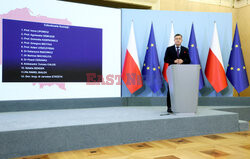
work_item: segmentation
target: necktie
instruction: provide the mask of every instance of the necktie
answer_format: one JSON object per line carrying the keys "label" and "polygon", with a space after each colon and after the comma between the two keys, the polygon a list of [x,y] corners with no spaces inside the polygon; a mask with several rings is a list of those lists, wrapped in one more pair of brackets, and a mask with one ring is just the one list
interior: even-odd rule
{"label": "necktie", "polygon": [[177,57],[179,57],[179,51],[180,51],[178,46],[177,49]]}

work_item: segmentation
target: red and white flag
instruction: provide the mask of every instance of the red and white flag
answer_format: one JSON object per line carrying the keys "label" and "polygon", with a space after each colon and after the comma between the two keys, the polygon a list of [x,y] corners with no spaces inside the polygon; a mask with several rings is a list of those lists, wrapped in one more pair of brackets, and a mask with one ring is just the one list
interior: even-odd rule
{"label": "red and white flag", "polygon": [[[175,44],[174,41],[174,31],[173,22],[171,25],[171,30],[170,34],[168,47],[174,45]],[[168,83],[167,75],[167,71],[169,64],[164,62],[163,70],[162,73],[164,78]]]}
{"label": "red and white flag", "polygon": [[133,22],[132,21],[131,27],[128,44],[126,52],[125,59],[122,72],[122,79],[126,85],[132,95],[135,91],[136,91],[141,88],[143,84],[142,79],[140,67],[137,50],[135,36],[133,24]]}
{"label": "red and white flag", "polygon": [[222,57],[221,52],[218,35],[216,24],[215,22],[214,27],[214,31],[211,44],[208,55],[207,60],[205,71],[205,74],[208,80],[217,93],[221,91],[227,87],[228,86],[225,72]]}

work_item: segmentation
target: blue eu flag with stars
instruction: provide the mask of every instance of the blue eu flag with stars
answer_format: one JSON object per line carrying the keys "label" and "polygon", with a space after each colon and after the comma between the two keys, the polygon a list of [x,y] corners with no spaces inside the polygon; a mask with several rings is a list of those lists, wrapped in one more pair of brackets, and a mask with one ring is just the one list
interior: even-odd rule
{"label": "blue eu flag with stars", "polygon": [[[200,66],[200,60],[197,47],[196,39],[194,29],[193,23],[192,25],[189,41],[189,46],[188,44],[189,50],[189,55],[191,60],[191,64],[199,64]],[[200,74],[199,85],[199,89],[202,89],[203,88],[205,84],[204,83],[204,79],[202,71],[202,69],[200,69]]]}
{"label": "blue eu flag with stars", "polygon": [[161,75],[161,71],[157,52],[155,38],[154,33],[153,24],[151,24],[151,27],[149,39],[148,43],[145,57],[143,66],[142,73],[143,79],[150,88],[155,93],[162,87],[163,83]]}
{"label": "blue eu flag with stars", "polygon": [[242,52],[238,28],[237,23],[236,26],[233,43],[228,65],[226,74],[228,78],[228,79],[239,94],[241,92],[249,86],[249,83],[245,65],[244,58]]}

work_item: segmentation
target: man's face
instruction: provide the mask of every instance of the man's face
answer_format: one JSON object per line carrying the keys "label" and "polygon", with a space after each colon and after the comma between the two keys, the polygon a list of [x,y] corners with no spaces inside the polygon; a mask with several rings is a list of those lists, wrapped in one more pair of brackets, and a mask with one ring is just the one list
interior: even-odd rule
{"label": "man's face", "polygon": [[174,39],[175,45],[180,46],[182,42],[182,36],[176,36]]}

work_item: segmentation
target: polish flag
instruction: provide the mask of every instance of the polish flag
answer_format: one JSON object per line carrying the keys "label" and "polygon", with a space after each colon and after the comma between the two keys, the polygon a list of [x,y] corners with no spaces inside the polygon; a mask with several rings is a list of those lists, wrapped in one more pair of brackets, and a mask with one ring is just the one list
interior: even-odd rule
{"label": "polish flag", "polygon": [[205,71],[205,74],[208,80],[217,93],[221,91],[227,87],[228,86],[226,76],[224,69],[220,47],[216,23],[214,25],[214,31],[211,44],[208,55],[207,60]]}
{"label": "polish flag", "polygon": [[128,44],[126,52],[125,59],[122,72],[122,79],[129,90],[132,95],[135,91],[136,91],[141,88],[143,84],[142,79],[140,67],[137,50],[136,44],[134,30],[133,23],[132,21],[130,32]]}
{"label": "polish flag", "polygon": [[[175,44],[174,41],[174,31],[173,22],[171,25],[171,30],[170,34],[168,47],[174,45]],[[169,64],[164,62],[164,65],[162,73],[165,80],[168,82],[167,75],[167,69],[169,65]]]}
{"label": "polish flag", "polygon": [[174,39],[175,34],[174,33],[174,27],[172,22],[171,24],[171,30],[169,39],[169,43],[168,46],[173,46],[175,44]]}

